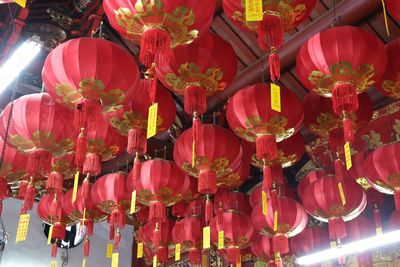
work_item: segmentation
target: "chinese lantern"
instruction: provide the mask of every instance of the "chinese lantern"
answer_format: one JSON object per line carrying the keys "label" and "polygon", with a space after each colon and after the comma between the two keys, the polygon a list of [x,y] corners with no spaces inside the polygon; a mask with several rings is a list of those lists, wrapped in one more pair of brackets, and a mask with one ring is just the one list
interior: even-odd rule
{"label": "chinese lantern", "polygon": [[305,87],[319,95],[332,98],[333,109],[336,114],[343,117],[344,138],[345,142],[350,142],[354,141],[354,137],[352,125],[351,114],[358,110],[359,104],[357,94],[365,92],[380,79],[384,71],[387,59],[383,44],[375,35],[360,28],[349,26],[338,26],[329,28],[314,35],[307,42],[303,44],[297,56],[296,65],[296,72],[299,79]]}
{"label": "chinese lantern", "polygon": [[[289,245],[288,238],[297,235],[306,227],[307,221],[307,215],[302,206],[296,201],[287,197],[277,197],[276,199],[267,203],[267,214],[264,216],[262,209],[262,203],[260,203],[254,207],[251,216],[255,229],[263,235],[270,236],[272,239],[272,250],[275,255],[275,261],[278,265],[281,261],[280,255],[285,254],[289,252]],[[274,204],[270,202],[275,202]]]}
{"label": "chinese lantern", "polygon": [[[362,215],[361,215],[356,218],[346,223],[346,226],[348,234],[348,240],[351,242],[358,241],[362,239],[370,237],[374,235],[374,228],[372,224],[369,219]],[[366,252],[361,252],[357,255],[358,260],[358,264],[361,266],[372,267],[372,257],[370,253]]]}
{"label": "chinese lantern", "polygon": [[84,37],[70,40],[56,47],[47,57],[45,61],[42,73],[42,78],[47,91],[60,103],[67,108],[75,111],[74,127],[78,129],[85,128],[88,130],[93,130],[98,129],[101,123],[101,116],[102,112],[110,112],[122,107],[126,95],[128,91],[135,88],[139,78],[139,72],[136,64],[133,58],[121,47],[112,42],[103,39],[95,38],[88,38]]}
{"label": "chinese lantern", "polygon": [[205,226],[204,221],[199,216],[193,215],[195,216],[190,216],[183,219],[178,222],[180,223],[175,225],[172,231],[172,239],[175,244],[181,244],[181,247],[189,252],[189,264],[201,264],[201,252],[203,236],[203,227]]}
{"label": "chinese lantern", "polygon": [[394,143],[378,148],[369,154],[364,162],[363,166],[364,170],[364,174],[373,187],[379,191],[383,193],[390,194],[394,194],[396,209],[400,211],[400,180],[398,175],[400,171],[397,161],[398,154],[400,151],[400,144]]}
{"label": "chinese lantern", "polygon": [[[399,55],[400,43],[400,38],[399,38],[391,42],[386,45],[385,48],[388,58],[386,69],[381,79],[380,83],[377,87],[381,92],[387,96],[392,98],[399,99],[400,97],[400,73],[399,69],[400,65]],[[400,19],[400,8],[397,14]],[[385,1],[388,2],[395,2],[393,1]]]}
{"label": "chinese lantern", "polygon": [[297,256],[309,254],[313,252],[325,249],[329,247],[329,236],[327,230],[324,226],[320,225],[312,225],[306,227],[302,232],[295,236],[290,239],[290,251]]}
{"label": "chinese lantern", "polygon": [[388,12],[398,21],[400,21],[400,4],[399,0],[385,0],[385,2]]}
{"label": "chinese lantern", "polygon": [[260,48],[266,50],[269,55],[270,76],[272,81],[280,80],[280,62],[278,52],[283,44],[283,36],[284,32],[289,32],[293,30],[302,22],[307,19],[315,6],[317,0],[305,0],[287,1],[283,0],[271,1],[263,1],[260,7],[255,6],[247,8],[253,8],[255,12],[260,12],[260,18],[252,18],[250,14],[246,14],[246,10],[245,1],[241,0],[223,0],[222,2],[225,13],[231,21],[243,30],[257,32],[258,36],[258,44]]}
{"label": "chinese lantern", "polygon": [[355,182],[349,179],[344,179],[342,182],[342,193],[338,187],[338,179],[334,176],[326,176],[316,180],[305,189],[302,199],[303,205],[306,211],[312,216],[318,220],[329,223],[329,235],[332,240],[341,240],[347,235],[344,221],[350,221],[359,215],[366,208],[366,197],[361,187]]}
{"label": "chinese lantern", "polygon": [[12,183],[16,182],[21,178],[25,176],[26,172],[25,167],[26,167],[27,157],[15,148],[8,145],[3,141],[2,137],[0,137],[0,149],[2,150],[5,145],[4,151],[4,155],[2,163],[0,169],[0,177],[5,179],[7,183]]}
{"label": "chinese lantern", "polygon": [[166,217],[166,207],[171,206],[182,200],[189,190],[190,181],[188,176],[178,168],[178,167],[174,162],[160,159],[154,159],[144,162],[142,165],[139,179],[133,181],[129,180],[129,187],[130,191],[137,190],[137,197],[139,202],[149,207],[149,221],[159,223],[163,222]]}
{"label": "chinese lantern", "polygon": [[149,222],[143,226],[142,231],[143,241],[151,248],[156,251],[157,257],[158,262],[166,262],[168,259],[168,248],[172,240],[172,231],[174,224],[171,219],[167,219],[161,223]]}
{"label": "chinese lantern", "polygon": [[249,196],[244,193],[240,192],[230,191],[221,187],[214,196],[214,210],[216,214],[220,215],[227,211],[234,210],[245,214],[250,215],[251,207],[249,201]]}
{"label": "chinese lantern", "polygon": [[[251,193],[249,198],[251,207],[253,208],[262,201],[262,184],[260,183],[254,187],[248,192]],[[277,192],[279,196],[283,196],[295,199],[296,197],[293,191],[287,184],[283,185],[278,188],[279,192]],[[270,195],[268,191],[267,194],[267,201],[270,197]]]}
{"label": "chinese lantern", "polygon": [[[129,96],[129,102],[125,104],[122,108],[113,113],[106,113],[104,116],[112,127],[120,133],[120,134],[128,137],[128,145],[127,149],[128,153],[133,154],[137,153],[142,154],[147,152],[147,142],[146,131],[148,124],[148,110],[151,104],[151,100],[146,89],[147,80],[141,80],[136,90],[132,91],[132,96]],[[176,113],[176,109],[175,104],[171,95],[167,90],[160,85],[158,85],[158,89],[156,93],[156,102],[158,103],[157,122],[157,132],[160,133],[168,130],[174,121]]]}
{"label": "chinese lantern", "polygon": [[271,103],[271,95],[269,85],[265,84],[255,84],[244,88],[237,92],[230,100],[227,109],[227,118],[230,128],[240,137],[247,141],[256,143],[256,155],[257,159],[263,162],[263,170],[264,176],[263,180],[264,186],[264,190],[268,191],[272,185],[271,168],[267,163],[274,160],[278,157],[278,151],[276,143],[288,138],[298,131],[303,119],[303,113],[302,104],[295,94],[288,90],[281,90],[281,112],[273,111],[267,103]]}
{"label": "chinese lantern", "polygon": [[227,253],[227,261],[232,264],[235,264],[240,261],[240,257],[241,253],[240,249],[247,247],[250,243],[254,232],[254,228],[249,217],[245,214],[238,211],[230,210],[223,213],[223,221],[221,224],[217,219],[217,217],[212,218],[210,222],[211,232],[211,240],[214,244],[218,245],[218,233],[223,230],[224,234],[224,247]]}
{"label": "chinese lantern", "polygon": [[172,206],[172,215],[179,218],[184,217],[186,213],[187,203],[197,199],[201,196],[198,192],[198,183],[196,178],[192,176],[189,176],[190,183],[189,188],[189,189],[183,200],[179,202]]}
{"label": "chinese lantern", "polygon": [[308,186],[318,179],[324,176],[324,170],[322,169],[316,169],[311,171],[304,176],[303,176],[299,182],[297,189],[297,194],[301,200],[304,194],[304,193]]}
{"label": "chinese lantern", "polygon": [[270,242],[271,241],[269,237],[258,234],[256,234],[256,238],[252,241],[251,245],[251,249],[252,253],[257,259],[257,260],[265,262],[269,262],[273,255],[271,247]]}
{"label": "chinese lantern", "polygon": [[112,0],[107,0],[103,2],[104,10],[112,27],[122,34],[123,36],[141,47],[139,58],[141,63],[148,67],[153,63],[159,66],[168,62],[171,53],[170,48],[174,48],[191,43],[206,32],[212,20],[215,11],[216,1],[212,0],[203,1],[199,2],[195,0],[166,0],[144,1]]}
{"label": "chinese lantern", "polygon": [[[117,250],[121,238],[120,229],[124,228],[126,223],[126,213],[130,208],[131,195],[128,190],[126,174],[121,172],[104,175],[93,184],[91,191],[91,198],[98,208],[109,215],[110,239],[114,239],[114,249]],[[116,235],[114,236],[115,231]]]}

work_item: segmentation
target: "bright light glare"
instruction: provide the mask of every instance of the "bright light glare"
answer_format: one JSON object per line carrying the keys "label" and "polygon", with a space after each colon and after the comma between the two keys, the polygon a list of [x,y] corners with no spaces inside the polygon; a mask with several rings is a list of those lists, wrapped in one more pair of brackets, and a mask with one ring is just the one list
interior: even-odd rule
{"label": "bright light glare", "polygon": [[21,46],[17,48],[10,58],[6,61],[4,65],[0,67],[0,93],[5,89],[12,83],[14,79],[16,79],[22,70],[26,68],[39,53],[42,45],[35,36],[34,38],[26,40]]}
{"label": "bright light glare", "polygon": [[326,250],[307,255],[296,259],[296,263],[300,265],[311,265],[319,263],[338,258],[338,257],[353,254],[388,245],[395,243],[400,241],[400,230],[394,231],[361,240],[342,245],[339,247],[333,248]]}

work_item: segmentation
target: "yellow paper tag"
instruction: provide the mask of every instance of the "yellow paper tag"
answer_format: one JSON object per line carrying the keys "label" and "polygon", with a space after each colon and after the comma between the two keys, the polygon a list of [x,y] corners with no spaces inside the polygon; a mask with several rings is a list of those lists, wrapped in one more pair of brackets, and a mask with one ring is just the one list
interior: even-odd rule
{"label": "yellow paper tag", "polygon": [[150,138],[156,135],[157,131],[157,117],[158,107],[158,103],[156,103],[149,107],[148,117],[147,134],[147,138]]}
{"label": "yellow paper tag", "polygon": [[262,0],[246,0],[245,3],[245,17],[246,21],[262,21],[263,19],[263,9]]}
{"label": "yellow paper tag", "polygon": [[240,255],[236,263],[236,267],[241,267],[241,257]]}
{"label": "yellow paper tag", "polygon": [[218,249],[223,249],[224,247],[224,231],[222,230],[220,231],[218,231]]}
{"label": "yellow paper tag", "polygon": [[336,248],[337,246],[336,241],[331,241],[330,244],[331,249],[332,248]]}
{"label": "yellow paper tag", "polygon": [[387,33],[388,36],[390,36],[388,21],[387,16],[385,1],[383,0],[381,0],[382,4],[384,18],[385,26]]}
{"label": "yellow paper tag", "polygon": [[78,170],[75,175],[74,182],[73,190],[72,195],[72,202],[73,204],[76,200],[78,188],[78,186],[79,178],[80,174]]}
{"label": "yellow paper tag", "polygon": [[143,242],[139,242],[137,245],[137,258],[142,258],[143,256]]}
{"label": "yellow paper tag", "polygon": [[180,259],[181,249],[181,245],[182,244],[178,243],[175,245],[175,261],[179,261]]}
{"label": "yellow paper tag", "polygon": [[112,256],[113,249],[113,245],[112,243],[108,243],[107,245],[106,256],[107,258],[111,258]]}
{"label": "yellow paper tag", "polygon": [[271,83],[271,109],[278,112],[281,112],[281,101],[280,90],[280,86],[273,83]]}
{"label": "yellow paper tag", "polygon": [[383,233],[382,227],[378,227],[377,229],[376,227],[376,235],[382,235]]}
{"label": "yellow paper tag", "polygon": [[158,259],[157,260],[157,255],[154,255],[153,258],[153,267],[157,267]]}
{"label": "yellow paper tag", "polygon": [[352,166],[351,151],[350,147],[350,143],[348,142],[346,142],[345,146],[344,144],[345,157],[346,165],[346,169],[349,170]]}
{"label": "yellow paper tag", "polygon": [[57,267],[57,261],[55,260],[51,260],[50,265],[50,267]]}
{"label": "yellow paper tag", "polygon": [[131,198],[130,214],[131,214],[135,213],[136,205],[136,191],[135,189],[132,193]]}
{"label": "yellow paper tag", "polygon": [[52,236],[53,232],[53,225],[51,225],[49,229],[48,237],[47,244],[48,245],[52,244],[51,243]]}
{"label": "yellow paper tag", "polygon": [[343,189],[342,183],[340,181],[338,184],[338,188],[340,195],[340,196],[342,203],[343,206],[346,205],[346,200],[345,195]]}
{"label": "yellow paper tag", "polygon": [[207,249],[210,248],[210,226],[207,226],[203,228],[203,249]]}
{"label": "yellow paper tag", "polygon": [[118,263],[119,253],[117,252],[113,253],[112,254],[112,262],[111,267],[118,267]]}
{"label": "yellow paper tag", "polygon": [[278,225],[278,212],[276,209],[274,212],[274,231],[277,231]]}
{"label": "yellow paper tag", "polygon": [[82,267],[86,267],[86,259],[85,257],[82,261]]}
{"label": "yellow paper tag", "polygon": [[195,167],[195,159],[196,155],[195,154],[196,144],[195,140],[193,140],[192,145],[192,167]]}
{"label": "yellow paper tag", "polygon": [[267,195],[265,191],[264,193],[263,189],[261,193],[262,195],[262,212],[264,216],[267,216],[268,212],[267,201]]}
{"label": "yellow paper tag", "polygon": [[207,267],[208,259],[207,260],[207,255],[202,255],[202,267]]}
{"label": "yellow paper tag", "polygon": [[30,218],[30,214],[24,214],[20,215],[20,218],[17,230],[16,237],[16,244],[22,241],[24,241],[26,240],[29,224]]}
{"label": "yellow paper tag", "polygon": [[15,0],[15,3],[19,5],[24,8],[26,7],[26,4],[27,0]]}

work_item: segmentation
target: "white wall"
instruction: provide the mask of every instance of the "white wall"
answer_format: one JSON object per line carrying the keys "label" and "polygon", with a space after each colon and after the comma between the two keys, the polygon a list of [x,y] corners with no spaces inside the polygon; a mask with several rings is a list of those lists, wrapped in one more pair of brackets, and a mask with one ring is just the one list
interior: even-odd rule
{"label": "white wall", "polygon": [[[19,219],[19,214],[22,201],[14,199],[8,199],[4,201],[2,217],[5,224],[6,230],[9,235],[9,240],[5,248],[0,266],[5,267],[50,267],[50,262],[51,246],[47,246],[47,240],[42,231],[41,221],[36,214],[36,202],[34,208],[31,212],[31,218],[29,226],[27,240],[16,245],[15,242],[15,237]],[[94,235],[90,238],[91,243],[90,256],[87,261],[86,267],[104,267],[111,266],[111,261],[105,257],[106,247],[109,242],[108,237],[108,226],[106,222],[103,222],[94,226]],[[132,226],[127,225],[121,233],[122,237],[119,249],[119,267],[131,267]],[[81,267],[81,263],[83,258],[83,242],[78,246],[68,250],[69,260],[67,267]],[[63,249],[58,249],[58,267],[62,267],[60,258],[64,251]]]}

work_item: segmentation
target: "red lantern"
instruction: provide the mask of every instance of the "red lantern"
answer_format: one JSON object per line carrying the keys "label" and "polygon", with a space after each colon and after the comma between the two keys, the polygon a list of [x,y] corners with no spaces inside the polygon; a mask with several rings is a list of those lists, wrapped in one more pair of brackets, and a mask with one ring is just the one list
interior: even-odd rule
{"label": "red lantern", "polygon": [[400,170],[399,168],[398,159],[400,151],[400,144],[394,143],[378,148],[369,154],[369,155],[364,162],[364,174],[370,183],[379,191],[383,193],[390,194],[394,194],[396,209],[400,211],[400,183],[399,174]]}
{"label": "red lantern", "polygon": [[151,248],[156,251],[157,257],[158,262],[166,262],[168,259],[168,248],[172,240],[172,231],[174,226],[174,222],[170,219],[166,219],[163,223],[148,222],[142,229],[142,233],[143,241]]}
{"label": "red lantern", "polygon": [[244,213],[248,215],[249,215],[251,209],[249,201],[249,197],[245,193],[239,192],[231,192],[225,189],[219,189],[214,196],[214,212],[222,215],[223,213],[224,212],[232,210]]}
{"label": "red lantern", "polygon": [[316,34],[303,44],[297,56],[296,71],[298,77],[305,87],[319,95],[332,98],[333,108],[334,112],[338,115],[344,114],[343,125],[345,136],[345,142],[352,142],[354,138],[352,126],[351,114],[357,111],[359,104],[357,95],[364,92],[377,82],[383,74],[387,59],[384,49],[384,45],[375,35],[360,28],[349,26],[341,26],[339,27],[332,27]]}
{"label": "red lantern", "polygon": [[398,21],[400,21],[400,4],[399,0],[385,0],[385,3],[389,13]]}
{"label": "red lantern", "polygon": [[[250,202],[251,207],[254,208],[257,204],[261,203],[262,199],[262,192],[263,188],[261,183],[251,189]],[[288,185],[285,184],[281,186],[278,189],[279,192],[277,192],[279,196],[285,196],[290,198],[295,199],[296,197],[293,191]],[[270,195],[267,191],[267,200],[270,199]]]}
{"label": "red lantern", "polygon": [[[126,223],[126,213],[130,208],[131,195],[128,190],[126,174],[121,172],[104,175],[93,184],[91,191],[91,198],[98,208],[109,215],[110,239],[114,239],[114,249],[117,250],[121,236],[119,229],[124,228]],[[115,238],[114,237],[115,228],[117,226]]]}
{"label": "red lantern", "polygon": [[329,248],[329,236],[326,228],[320,225],[313,225],[308,227],[307,227],[299,234],[295,236],[290,239],[290,249],[292,253],[298,256],[303,255],[309,254],[312,252],[321,250]]}
{"label": "red lantern", "polygon": [[[332,105],[329,99],[322,97],[313,93],[309,93],[304,100],[304,125],[313,133],[322,137],[327,137],[331,131],[343,127],[343,121],[346,117],[342,114],[336,115],[332,107]],[[359,108],[356,112],[349,114],[353,127],[353,131],[355,131],[366,126],[371,119],[373,113],[372,102],[368,94],[364,93],[358,97],[359,104]]]}
{"label": "red lantern", "polygon": [[269,262],[270,260],[273,256],[272,249],[270,244],[270,240],[271,241],[269,237],[258,234],[257,235],[256,239],[252,241],[251,245],[251,249],[252,253],[257,259],[258,260],[265,262]]}
{"label": "red lantern", "polygon": [[256,84],[244,88],[236,93],[230,100],[227,109],[227,118],[230,128],[239,136],[249,142],[256,142],[256,153],[257,159],[263,161],[264,183],[264,190],[269,190],[272,185],[271,170],[267,163],[274,160],[278,157],[278,152],[276,143],[288,138],[294,134],[300,127],[303,117],[302,104],[295,94],[286,89],[281,91],[281,112],[277,112],[271,109],[269,105],[264,103],[271,103],[271,98],[269,85],[263,84]]}
{"label": "red lantern", "polygon": [[283,36],[284,32],[289,32],[293,30],[302,22],[306,20],[316,4],[316,0],[304,0],[286,1],[282,0],[274,1],[264,1],[261,8],[262,16],[261,20],[255,20],[247,17],[246,11],[245,1],[239,0],[223,0],[223,7],[228,18],[240,28],[246,31],[250,30],[258,33],[258,39],[259,47],[270,53],[269,60],[271,80],[280,80],[280,65],[278,51],[283,46]]}
{"label": "red lantern", "polygon": [[218,244],[218,231],[224,231],[224,247],[227,252],[227,258],[228,262],[232,264],[236,264],[240,259],[241,252],[240,249],[247,247],[249,245],[254,233],[254,228],[249,217],[243,213],[236,211],[232,211],[223,212],[223,222],[221,223],[217,220],[217,216],[210,220],[211,234],[211,240],[214,244]]}
{"label": "red lantern", "polygon": [[160,159],[153,159],[155,160],[150,160],[143,163],[141,169],[139,179],[133,181],[129,180],[129,187],[131,191],[137,190],[138,196],[138,201],[143,204],[150,207],[149,216],[149,220],[153,222],[158,222],[160,223],[164,221],[166,217],[166,207],[171,206],[182,200],[189,190],[190,181],[188,176],[180,170],[174,162]]}
{"label": "red lantern", "polygon": [[[147,152],[147,141],[146,132],[148,124],[148,110],[152,103],[148,93],[146,90],[146,84],[150,82],[142,79],[137,90],[132,91],[132,95],[128,98],[130,102],[126,104],[120,109],[113,113],[108,113],[104,114],[106,119],[114,129],[118,131],[121,135],[128,136],[128,145],[127,149],[128,153],[133,154],[137,152],[140,154]],[[176,113],[176,106],[170,93],[159,84],[156,93],[156,102],[158,103],[157,132],[160,133],[168,130],[174,121]]]}
{"label": "red lantern", "polygon": [[[386,45],[385,48],[388,58],[388,60],[385,71],[379,85],[377,87],[381,92],[387,96],[397,99],[400,99],[400,73],[399,69],[400,65],[399,55],[400,43],[400,38],[399,38],[391,42]],[[400,7],[397,13],[400,19]],[[385,1],[388,3],[393,1]],[[400,3],[397,4],[400,5]]]}
{"label": "red lantern", "polygon": [[172,231],[172,239],[175,244],[180,243],[182,248],[189,251],[189,263],[194,264],[201,264],[201,252],[203,235],[202,230],[205,225],[203,220],[197,216],[191,216],[183,219],[176,223]]}
{"label": "red lantern", "polygon": [[324,170],[322,169],[317,169],[311,171],[301,178],[297,188],[297,193],[300,199],[302,199],[305,191],[310,184],[311,184],[318,179],[324,176]]}
{"label": "red lantern", "polygon": [[0,147],[2,150],[5,145],[4,155],[2,163],[0,169],[0,177],[6,179],[6,183],[13,183],[18,182],[19,179],[25,176],[26,172],[25,167],[26,167],[27,157],[16,149],[4,143],[3,139],[0,136]]}
{"label": "red lantern", "polygon": [[125,50],[114,43],[100,38],[76,38],[68,41],[58,46],[47,56],[42,73],[42,78],[47,91],[55,98],[57,102],[72,110],[75,110],[75,119],[74,124],[77,129],[86,128],[89,130],[99,129],[102,112],[111,112],[122,107],[128,91],[135,88],[139,77],[139,72],[136,64],[134,60]]}
{"label": "red lantern", "polygon": [[346,230],[344,221],[350,221],[356,217],[365,209],[367,200],[362,188],[355,182],[349,179],[344,179],[342,182],[342,194],[338,186],[339,180],[334,176],[325,176],[315,181],[308,186],[304,192],[302,200],[304,207],[309,214],[318,220],[329,223],[329,235],[332,240],[343,239],[346,235]]}
{"label": "red lantern", "polygon": [[172,57],[168,64],[157,68],[157,74],[163,84],[172,91],[180,95],[184,95],[184,106],[186,113],[196,116],[205,112],[207,106],[206,97],[214,95],[223,90],[235,77],[237,70],[237,57],[231,45],[219,36],[210,33],[190,45],[179,47],[173,50]]}
{"label": "red lantern", "polygon": [[175,48],[190,43],[207,31],[213,17],[215,9],[216,1],[209,0],[200,2],[193,0],[168,0],[140,1],[136,2],[125,0],[107,0],[102,4],[106,14],[113,28],[119,32],[125,37],[141,47],[140,52],[140,62],[149,68],[153,62],[159,66],[168,61],[171,52],[169,48]]}
{"label": "red lantern", "polygon": [[[256,206],[253,209],[251,218],[255,228],[258,231],[263,235],[272,236],[272,249],[275,254],[277,261],[280,261],[280,255],[285,254],[289,252],[289,247],[288,238],[296,235],[303,231],[307,223],[307,215],[302,206],[296,201],[290,198],[284,197],[279,197],[274,200],[267,203],[267,215],[265,216],[262,211],[262,203],[260,203]],[[273,206],[277,207],[274,210]]]}

